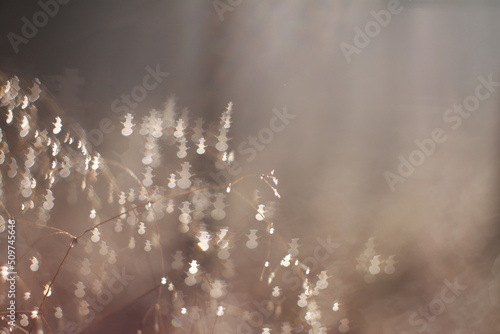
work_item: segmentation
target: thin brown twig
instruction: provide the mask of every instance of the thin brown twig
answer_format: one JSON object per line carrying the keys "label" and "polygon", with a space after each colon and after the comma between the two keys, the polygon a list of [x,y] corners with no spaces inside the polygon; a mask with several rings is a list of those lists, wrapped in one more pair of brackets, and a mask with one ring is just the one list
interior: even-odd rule
{"label": "thin brown twig", "polygon": [[[59,264],[55,274],[52,279],[46,291],[50,291],[54,283],[60,272],[60,271],[76,241],[82,237],[96,228],[100,226],[110,222],[116,219],[122,215],[134,210],[141,208],[156,202],[163,199],[181,196],[190,194],[199,191],[213,190],[220,189],[225,189],[229,186],[233,186],[248,178],[257,176],[262,179],[263,174],[248,174],[240,177],[234,181],[230,182],[228,185],[205,187],[198,188],[178,193],[165,195],[155,200],[149,201],[145,204],[137,205],[118,214],[93,226],[93,227],[85,230],[79,235],[73,238],[67,250],[65,255],[62,260]],[[48,292],[43,296],[37,312],[41,313],[43,307],[47,297]],[[36,322],[36,320],[31,327],[28,333],[31,334],[33,329]],[[67,231],[66,234],[71,235]]]}
{"label": "thin brown twig", "polygon": [[159,284],[151,288],[132,300],[127,303],[126,304],[119,307],[114,310],[109,312],[101,317],[97,320],[90,324],[86,327],[80,330],[77,334],[84,332],[92,325],[94,325],[103,321],[108,318],[113,314],[119,311],[120,310],[125,308],[129,306],[133,303],[142,298],[153,291],[159,288],[163,284]]}
{"label": "thin brown twig", "polygon": [[[19,222],[22,224],[34,226],[41,228],[49,229],[68,236],[71,238],[75,238],[75,236],[68,232],[61,229],[60,229],[50,226],[39,224],[27,221],[23,219],[19,219],[17,218],[15,219],[16,223]],[[1,226],[5,225],[6,223],[0,225]]]}
{"label": "thin brown twig", "polygon": [[212,329],[211,334],[214,334],[215,332],[216,327],[218,318],[220,317],[216,315],[215,318],[214,325]]}
{"label": "thin brown twig", "polygon": [[[43,297],[38,309],[38,313],[41,315],[42,308],[44,305],[46,299],[49,294],[54,283],[57,277],[58,276],[63,265],[71,250],[73,245],[71,244],[68,248],[64,256],[57,269],[55,274],[46,290],[46,292]],[[31,334],[32,331],[35,325],[36,321],[35,320],[30,328],[29,333],[30,334]]]}
{"label": "thin brown twig", "polygon": [[54,334],[54,332],[49,324],[43,315],[39,315],[41,316],[41,318],[51,333]]}

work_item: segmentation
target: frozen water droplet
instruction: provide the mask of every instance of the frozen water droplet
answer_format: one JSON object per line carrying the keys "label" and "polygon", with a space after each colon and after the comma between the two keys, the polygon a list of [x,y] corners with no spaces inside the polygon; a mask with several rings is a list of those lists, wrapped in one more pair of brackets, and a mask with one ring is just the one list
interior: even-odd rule
{"label": "frozen water droplet", "polygon": [[39,269],[39,262],[37,258],[33,256],[31,260],[32,261],[32,265],[31,263],[30,269],[34,272],[38,271]]}
{"label": "frozen water droplet", "polygon": [[198,271],[198,265],[196,260],[193,260],[190,264],[191,267],[189,269],[189,273],[193,274],[193,275],[197,273]]}
{"label": "frozen water droplet", "polygon": [[54,316],[59,319],[61,319],[63,317],[63,313],[61,307],[57,307],[55,308],[56,310]]}
{"label": "frozen water droplet", "polygon": [[21,316],[20,325],[24,327],[28,326],[29,322],[28,320],[28,316],[25,314],[21,314]]}
{"label": "frozen water droplet", "polygon": [[350,327],[349,326],[349,320],[347,319],[341,319],[340,322],[339,330],[341,333],[345,333],[349,331]]}

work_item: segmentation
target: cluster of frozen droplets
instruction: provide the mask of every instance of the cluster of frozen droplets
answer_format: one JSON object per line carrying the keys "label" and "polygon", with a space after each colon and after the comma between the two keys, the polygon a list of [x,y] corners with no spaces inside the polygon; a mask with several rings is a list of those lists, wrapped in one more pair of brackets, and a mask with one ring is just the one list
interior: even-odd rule
{"label": "cluster of frozen droplets", "polygon": [[364,274],[364,279],[367,283],[371,283],[375,281],[377,276],[382,273],[388,275],[392,275],[395,271],[395,264],[394,255],[383,256],[379,254],[376,254],[375,245],[375,237],[371,237],[365,244],[365,248],[357,259],[357,263],[356,268],[357,271]]}
{"label": "cluster of frozen droplets", "polygon": [[[18,315],[19,326],[44,332],[44,323],[83,322],[101,311],[132,283],[123,272],[129,257],[165,255],[157,281],[158,287],[167,296],[151,307],[154,331],[160,332],[163,308],[172,310],[172,327],[195,326],[201,316],[230,317],[239,306],[227,302],[233,287],[231,281],[236,275],[234,253],[264,254],[261,271],[256,283],[264,282],[269,293],[268,307],[277,319],[281,316],[284,293],[291,293],[280,276],[284,270],[290,270],[301,278],[301,292],[293,291],[303,322],[315,333],[327,333],[322,319],[327,312],[342,314],[341,302],[333,298],[330,309],[322,310],[319,303],[320,291],[329,289],[330,277],[325,269],[313,276],[309,267],[301,259],[299,238],[285,238],[276,231],[274,202],[265,200],[257,188],[247,203],[251,203],[251,223],[243,228],[230,223],[228,216],[233,184],[219,185],[198,167],[195,158],[206,157],[218,172],[226,170],[235,162],[235,153],[231,149],[229,132],[232,122],[233,106],[230,102],[215,125],[206,124],[200,117],[191,122],[188,110],[178,111],[174,99],[169,99],[162,110],[152,110],[144,118],[128,112],[121,119],[123,140],[131,140],[140,149],[136,152],[141,168],[131,171],[129,166],[121,166],[135,181],[134,185],[123,186],[112,177],[113,165],[100,155],[81,134],[66,124],[63,114],[53,115],[45,128],[38,125],[39,114],[35,103],[43,92],[39,81],[35,79],[25,94],[17,77],[3,83],[0,92],[0,106],[8,128],[0,130],[0,201],[7,203],[4,186],[6,179],[17,185],[21,200],[8,207],[14,211],[0,214],[0,234],[6,217],[21,213],[37,225],[52,227],[51,213],[56,207],[85,201],[90,208],[76,235],[67,234],[67,244],[76,259],[75,268],[70,280],[56,279],[44,269],[44,263],[56,256],[33,252],[28,255],[30,271],[39,275],[29,290],[18,288],[26,304],[20,304],[19,309],[32,311]],[[170,249],[162,240],[160,224],[173,224],[177,224],[177,233],[194,241],[194,249]],[[369,250],[360,261],[364,272],[376,275],[379,258]],[[275,199],[280,197],[277,178],[273,172],[259,176]],[[290,334],[296,325],[284,321],[280,327],[262,327],[262,333],[277,331]],[[349,331],[349,321],[345,318],[338,318],[338,331]],[[215,272],[203,259],[213,257],[220,264]],[[388,257],[384,269],[387,274],[394,272],[394,260]],[[58,295],[63,290],[73,295],[66,303]],[[270,258],[271,251],[281,253],[281,259],[277,261]],[[60,183],[65,184],[63,193],[55,188]],[[110,219],[109,208],[118,214]],[[7,277],[6,270],[2,269],[2,281]],[[125,241],[121,246],[114,240],[118,238]],[[14,132],[16,136],[7,136],[5,131]],[[7,141],[7,137],[16,139],[13,143]],[[39,309],[42,296],[45,304]]]}

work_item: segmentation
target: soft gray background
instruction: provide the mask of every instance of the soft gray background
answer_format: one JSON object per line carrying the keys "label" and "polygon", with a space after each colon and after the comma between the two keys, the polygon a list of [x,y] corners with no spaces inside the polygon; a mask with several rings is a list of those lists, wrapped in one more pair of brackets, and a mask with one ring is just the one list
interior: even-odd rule
{"label": "soft gray background", "polygon": [[[138,107],[139,114],[161,105],[170,94],[176,94],[180,107],[188,107],[194,115],[216,118],[230,100],[235,103],[234,122],[231,135],[234,146],[268,126],[273,108],[286,109],[297,117],[244,169],[249,173],[276,170],[283,198],[280,208],[287,234],[300,236],[305,249],[313,246],[317,235],[333,235],[348,245],[352,269],[368,238],[375,236],[381,254],[396,254],[398,277],[383,286],[364,288],[350,292],[351,302],[346,302],[356,333],[392,333],[389,323],[407,324],[407,315],[427,303],[442,286],[442,280],[462,277],[476,287],[493,280],[492,265],[500,250],[498,243],[498,168],[499,88],[458,130],[451,130],[442,121],[444,111],[475,91],[478,76],[492,75],[495,81],[500,81],[500,5],[495,1],[402,1],[403,10],[348,65],[339,47],[340,42],[353,43],[354,27],[363,27],[371,19],[370,10],[386,9],[386,1],[243,1],[220,20],[211,1],[168,0],[71,1],[26,45],[15,55],[6,37],[9,31],[20,33],[22,16],[30,17],[39,8],[36,3],[3,0],[0,5],[0,66],[5,71],[27,77],[39,77],[57,94],[68,113],[91,131],[103,117],[110,117],[118,125],[119,117],[109,109],[112,101],[142,81],[146,67],[158,65],[171,75]],[[493,333],[495,308],[484,294],[471,288],[452,309],[433,323],[433,334],[445,329],[452,333]],[[413,140],[427,138],[435,127],[444,127],[448,138],[407,181],[391,192],[382,174],[386,171],[396,171],[400,154],[406,157],[416,148]],[[129,151],[117,141],[118,133],[106,135],[102,148],[120,157]],[[57,87],[67,69],[77,69],[83,84],[77,85],[66,82]]]}

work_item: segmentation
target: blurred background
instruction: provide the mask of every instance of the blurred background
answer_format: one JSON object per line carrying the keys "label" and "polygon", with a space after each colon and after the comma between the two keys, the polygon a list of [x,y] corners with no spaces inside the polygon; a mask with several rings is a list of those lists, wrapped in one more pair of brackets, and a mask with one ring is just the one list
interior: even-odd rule
{"label": "blurred background", "polygon": [[[149,67],[168,73],[132,111],[142,117],[154,108],[160,109],[170,95],[176,95],[178,107],[189,109],[189,115],[217,121],[229,101],[234,102],[230,142],[244,174],[266,173],[274,169],[280,183],[276,226],[288,236],[300,238],[301,254],[313,254],[318,237],[332,236],[341,246],[325,267],[342,300],[343,317],[323,313],[329,333],[343,332],[340,319],[348,319],[351,333],[498,333],[500,299],[499,178],[500,24],[500,4],[496,1],[358,1],[145,0],[69,1],[30,38],[23,35],[24,16],[30,21],[42,8],[39,2],[2,0],[0,4],[0,68],[5,74],[31,80],[36,77],[51,91],[66,115],[94,135],[96,151],[119,162],[127,162],[134,148],[120,134],[124,113],[113,111],[113,102],[142,84]],[[369,240],[374,241],[374,252],[385,259],[394,255],[395,273],[372,280],[356,270],[358,257],[371,247]],[[454,279],[467,288],[438,315],[424,315],[426,309]],[[127,326],[127,317],[142,317],[140,306],[120,312],[103,327],[89,332],[106,332],[106,326],[122,333],[136,333]],[[102,132],[100,122],[109,118],[117,129]],[[277,115],[289,115],[278,132],[273,129]],[[457,105],[473,102],[472,111],[457,112]],[[417,142],[433,143],[427,155]],[[445,140],[435,141],[435,128]]]}

